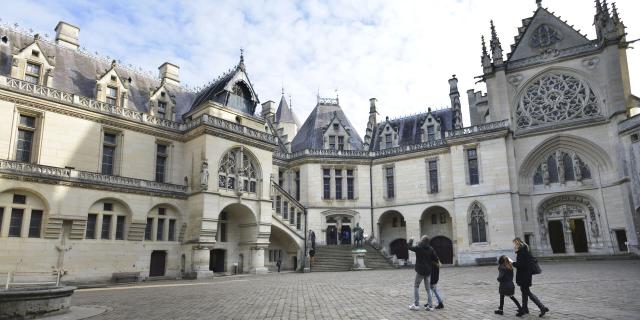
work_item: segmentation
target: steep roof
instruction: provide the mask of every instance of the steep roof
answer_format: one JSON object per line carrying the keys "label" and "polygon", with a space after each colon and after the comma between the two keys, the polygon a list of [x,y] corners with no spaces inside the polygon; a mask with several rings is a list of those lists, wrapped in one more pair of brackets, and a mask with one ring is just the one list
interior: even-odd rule
{"label": "steep roof", "polygon": [[275,115],[276,123],[292,123],[296,124],[299,129],[301,124],[298,118],[286,101],[284,94],[282,97]]}
{"label": "steep roof", "polygon": [[[421,131],[422,126],[427,118],[429,112],[428,112],[418,114],[396,119],[391,119],[378,123],[373,130],[373,138],[370,147],[370,151],[376,151],[380,150],[380,145],[381,141],[378,137],[380,133],[388,123],[398,132],[398,146],[402,146],[413,145],[421,143],[422,132]],[[431,111],[432,116],[440,121],[441,128],[441,136],[444,136],[444,131],[453,129],[453,109],[449,108]]]}
{"label": "steep roof", "polygon": [[[40,38],[39,44],[46,56],[54,56],[55,66],[53,77],[52,87],[59,90],[95,99],[96,81],[98,76],[102,75],[111,68],[111,60],[95,57],[83,52],[63,47],[49,41]],[[149,112],[149,102],[151,93],[162,84],[159,79],[133,70],[124,66],[116,65],[116,72],[123,81],[130,81],[128,89],[128,108],[142,112]],[[6,44],[0,44],[0,75],[11,76],[12,50],[20,50],[33,43],[34,37],[0,26],[0,37],[5,36],[9,39]],[[180,121],[182,115],[187,112],[194,98],[195,94],[181,87],[166,83],[165,85],[170,95],[174,96],[176,101],[176,120]]]}
{"label": "steep roof", "polygon": [[511,52],[508,56],[508,60],[512,61],[539,55],[547,48],[551,48],[560,50],[587,44],[591,41],[587,37],[562,20],[553,13],[542,7],[538,7],[533,16],[522,20],[522,26],[518,28],[518,34],[514,39],[514,43],[511,47]]}
{"label": "steep roof", "polygon": [[323,138],[324,132],[335,116],[340,121],[349,132],[351,139],[349,139],[352,150],[362,150],[363,141],[344,113],[338,103],[325,103],[319,102],[308,117],[297,133],[291,144],[291,151],[294,152],[306,149],[323,149]]}

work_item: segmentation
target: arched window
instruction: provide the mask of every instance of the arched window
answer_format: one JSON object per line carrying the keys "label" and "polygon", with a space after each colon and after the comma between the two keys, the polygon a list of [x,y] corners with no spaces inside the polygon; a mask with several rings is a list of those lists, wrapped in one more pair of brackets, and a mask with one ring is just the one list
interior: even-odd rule
{"label": "arched window", "polygon": [[574,181],[575,179],[575,175],[574,171],[573,162],[570,155],[566,153],[562,153],[562,159],[564,171],[564,180],[567,181]]}
{"label": "arched window", "polygon": [[155,207],[148,213],[144,240],[147,241],[178,241],[178,234],[180,230],[178,230],[178,215],[176,211],[169,206],[164,205],[160,205]]}
{"label": "arched window", "polygon": [[551,183],[555,183],[559,182],[558,171],[557,164],[555,156],[555,154],[551,154],[547,159],[547,165],[549,176],[549,180]]}
{"label": "arched window", "polygon": [[[45,205],[43,201],[35,195],[25,191],[17,191],[0,193],[0,237],[21,237],[38,238],[42,237],[43,231],[43,224],[45,212]],[[2,235],[2,229],[6,231]]]}
{"label": "arched window", "polygon": [[106,199],[97,202],[92,205],[87,216],[87,222],[85,230],[85,239],[120,240],[126,240],[127,236],[128,226],[130,222],[130,217],[128,208],[118,201],[111,199]]}
{"label": "arched window", "polygon": [[238,83],[235,83],[232,89],[233,94],[246,99],[250,99],[251,98],[251,94],[249,90],[245,84],[241,82],[236,82]]}
{"label": "arched window", "polygon": [[486,219],[485,214],[483,210],[478,203],[474,202],[471,207],[470,214],[470,222],[469,224],[471,232],[471,243],[487,242],[486,231]]}
{"label": "arched window", "polygon": [[543,172],[541,164],[540,166],[538,166],[534,174],[533,179],[534,185],[540,185],[544,183],[543,176]]}
{"label": "arched window", "polygon": [[219,188],[231,190],[237,190],[252,193],[257,193],[258,171],[259,167],[254,158],[243,150],[243,148],[234,148],[223,155],[219,167]]}
{"label": "arched window", "polygon": [[585,179],[591,179],[591,174],[590,169],[586,163],[575,152],[566,152],[560,151],[559,162],[556,159],[557,151],[553,151],[545,159],[542,163],[537,166],[535,171],[533,174],[533,185],[539,185],[553,183],[557,183],[561,181],[581,181]]}

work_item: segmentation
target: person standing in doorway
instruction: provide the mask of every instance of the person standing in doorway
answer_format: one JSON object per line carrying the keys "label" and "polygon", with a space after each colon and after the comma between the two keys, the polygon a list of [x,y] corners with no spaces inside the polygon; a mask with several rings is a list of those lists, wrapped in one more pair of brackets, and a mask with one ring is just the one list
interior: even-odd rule
{"label": "person standing in doorway", "polygon": [[543,305],[536,295],[535,295],[529,290],[532,285],[533,265],[534,261],[529,249],[528,245],[519,238],[515,238],[513,241],[514,247],[516,254],[516,260],[512,265],[517,269],[516,274],[516,284],[520,287],[522,295],[522,308],[517,314],[518,318],[526,314],[529,314],[528,305],[528,299],[530,298],[537,306],[540,310],[539,317],[543,317],[550,310],[545,306]]}
{"label": "person standing in doorway", "polygon": [[411,310],[420,310],[419,297],[419,291],[420,283],[423,282],[427,293],[427,306],[424,308],[428,311],[433,311],[431,292],[430,279],[433,263],[439,260],[435,251],[429,244],[430,240],[428,236],[423,235],[417,245],[413,247],[413,238],[410,239],[408,243],[409,250],[415,252],[416,256],[415,270],[416,274],[414,284],[414,303],[408,307]]}
{"label": "person standing in doorway", "polygon": [[280,258],[279,257],[276,263],[277,268],[277,272],[280,273],[281,263],[282,263]]}

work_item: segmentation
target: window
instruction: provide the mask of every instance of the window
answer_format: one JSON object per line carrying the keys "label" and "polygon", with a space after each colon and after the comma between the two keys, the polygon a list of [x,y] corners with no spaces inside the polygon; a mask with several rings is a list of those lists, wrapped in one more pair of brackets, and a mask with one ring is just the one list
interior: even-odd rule
{"label": "window", "polygon": [[564,177],[563,177],[565,181],[571,181],[575,180],[575,175],[573,166],[573,162],[570,155],[566,153],[563,153],[562,159],[564,172]]}
{"label": "window", "polygon": [[[259,173],[259,166],[253,157],[248,154],[241,148],[234,148],[223,155],[218,171],[219,173],[219,187],[222,188],[232,190],[238,188],[242,191],[253,193],[257,193],[257,180]],[[282,184],[281,177],[282,177],[279,173],[279,184]]]}
{"label": "window", "polygon": [[286,220],[288,219],[288,203],[289,202],[285,201],[283,203],[283,219]]}
{"label": "window", "polygon": [[473,149],[467,149],[467,155],[469,180],[469,184],[471,185],[475,185],[479,184],[479,173],[478,162],[477,151],[474,147]]}
{"label": "window", "polygon": [[96,237],[96,232],[97,214],[89,214],[87,220],[86,230],[85,235],[85,239],[95,239]]}
{"label": "window", "polygon": [[113,133],[106,133],[105,131],[104,136],[103,143],[102,166],[102,174],[109,175],[114,175],[114,168],[116,155],[117,141],[117,135]]}
{"label": "window", "polygon": [[158,218],[157,221],[157,228],[156,239],[157,241],[161,241],[164,240],[164,225],[165,219],[163,218]]}
{"label": "window", "polygon": [[25,195],[15,194],[13,196],[13,204],[26,204],[26,197]]}
{"label": "window", "polygon": [[158,207],[158,215],[162,216],[166,215],[166,208],[162,207]]}
{"label": "window", "polygon": [[106,90],[106,103],[116,106],[117,106],[118,89],[114,87],[108,86]]}
{"label": "window", "polygon": [[433,160],[432,161],[428,161],[429,179],[429,183],[430,193],[438,193],[439,189],[438,188],[438,178],[437,161]]}
{"label": "window", "polygon": [[145,240],[151,240],[151,236],[153,228],[153,218],[147,218],[147,221],[145,229]]}
{"label": "window", "polygon": [[444,213],[440,213],[440,223],[442,224],[446,224],[447,222],[447,215]]}
{"label": "window", "polygon": [[323,169],[323,199],[330,199],[330,190],[331,174],[330,169]]}
{"label": "window", "polygon": [[25,81],[35,84],[40,84],[41,70],[41,66],[42,65],[29,62],[28,61],[26,66],[25,73]]}
{"label": "window", "polygon": [[12,208],[11,216],[10,218],[9,233],[9,237],[19,237],[21,236],[23,217],[24,213],[24,209],[14,208]]}
{"label": "window", "polygon": [[544,183],[542,166],[538,166],[538,167],[535,172],[533,178],[534,185],[540,185]]}
{"label": "window", "polygon": [[[301,212],[297,212],[296,215],[296,229],[300,230],[301,228]],[[0,216],[1,218],[1,214]]]}
{"label": "window", "polygon": [[340,169],[336,169],[335,172],[335,189],[336,199],[342,199],[342,170]]}
{"label": "window", "polygon": [[434,224],[438,224],[438,222],[437,215],[435,213],[431,215],[431,224],[436,225]]}
{"label": "window", "polygon": [[392,134],[386,134],[385,137],[385,148],[391,148],[392,146]]}
{"label": "window", "polygon": [[175,241],[175,228],[176,220],[174,219],[170,219],[169,222],[168,237],[168,241]]}
{"label": "window", "polygon": [[347,199],[352,200],[355,198],[354,191],[354,170],[352,169],[347,169]]}
{"label": "window", "polygon": [[103,206],[103,211],[113,211],[113,203],[104,203]]}
{"label": "window", "polygon": [[276,196],[276,200],[275,207],[276,213],[279,214],[281,213],[281,198],[280,196]]}
{"label": "window", "polygon": [[338,136],[338,150],[344,150],[344,136]]}
{"label": "window", "polygon": [[336,131],[340,130],[339,129],[339,125],[338,123],[334,123],[333,125],[333,129]]}
{"label": "window", "polygon": [[295,198],[296,200],[300,200],[300,171],[295,171]]}
{"label": "window", "polygon": [[227,217],[226,212],[221,212],[219,219],[218,225],[217,240],[220,242],[226,242],[227,240]]}
{"label": "window", "polygon": [[157,144],[156,156],[156,160],[155,181],[158,182],[165,182],[165,177],[167,160],[168,156],[167,151],[167,146],[162,144]]}
{"label": "window", "polygon": [[486,235],[486,222],[485,215],[482,209],[478,204],[479,203],[474,203],[471,208],[470,219],[471,239],[473,243],[483,242],[487,242]]}
{"label": "window", "polygon": [[110,215],[103,215],[102,224],[101,235],[101,239],[110,239],[111,225],[111,220],[112,216]]}
{"label": "window", "polygon": [[435,139],[435,130],[433,125],[429,125],[428,127],[427,125],[427,141],[434,141]]}
{"label": "window", "polygon": [[549,176],[549,180],[551,183],[555,183],[559,182],[558,169],[555,154],[551,154],[547,159],[547,165]]}
{"label": "window", "polygon": [[17,143],[16,148],[16,161],[23,162],[32,162],[32,156],[34,143],[34,139],[36,128],[36,117],[20,114],[19,118],[18,131]]}
{"label": "window", "polygon": [[158,116],[159,118],[166,119],[166,110],[167,104],[166,102],[158,101],[158,109],[157,107]]}
{"label": "window", "polygon": [[279,170],[278,173],[278,185],[281,187],[283,187],[284,181],[284,170]]}
{"label": "window", "polygon": [[124,236],[125,220],[126,217],[124,216],[117,216],[116,221],[116,232],[115,239],[118,240],[124,240]]}
{"label": "window", "polygon": [[329,149],[333,150],[336,149],[336,136],[332,135],[330,135],[329,138]]}
{"label": "window", "polygon": [[394,189],[394,168],[392,167],[387,167],[386,169],[385,167],[387,194],[387,198],[394,198],[395,194]]}
{"label": "window", "polygon": [[43,212],[42,210],[31,210],[31,214],[29,227],[28,236],[30,238],[39,238],[41,235],[41,228],[42,224]]}
{"label": "window", "polygon": [[289,222],[292,226],[295,222],[295,208],[293,207],[291,207],[289,219]]}

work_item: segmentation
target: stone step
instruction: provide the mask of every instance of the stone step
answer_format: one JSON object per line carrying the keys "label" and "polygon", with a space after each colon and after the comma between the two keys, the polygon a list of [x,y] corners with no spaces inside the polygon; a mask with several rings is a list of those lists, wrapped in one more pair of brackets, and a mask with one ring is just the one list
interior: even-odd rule
{"label": "stone step", "polygon": [[[316,251],[315,261],[311,270],[318,272],[331,272],[350,271],[353,265],[353,261],[352,250],[355,248],[351,245],[333,245],[331,246],[317,246]],[[370,247],[366,247],[365,264],[367,268],[376,269],[394,269],[390,262],[374,249]]]}
{"label": "stone step", "polygon": [[605,260],[633,260],[640,259],[640,256],[628,253],[622,253],[624,254],[604,255],[564,255],[542,256],[536,256],[537,260],[543,262],[547,262],[570,261],[582,261]]}

